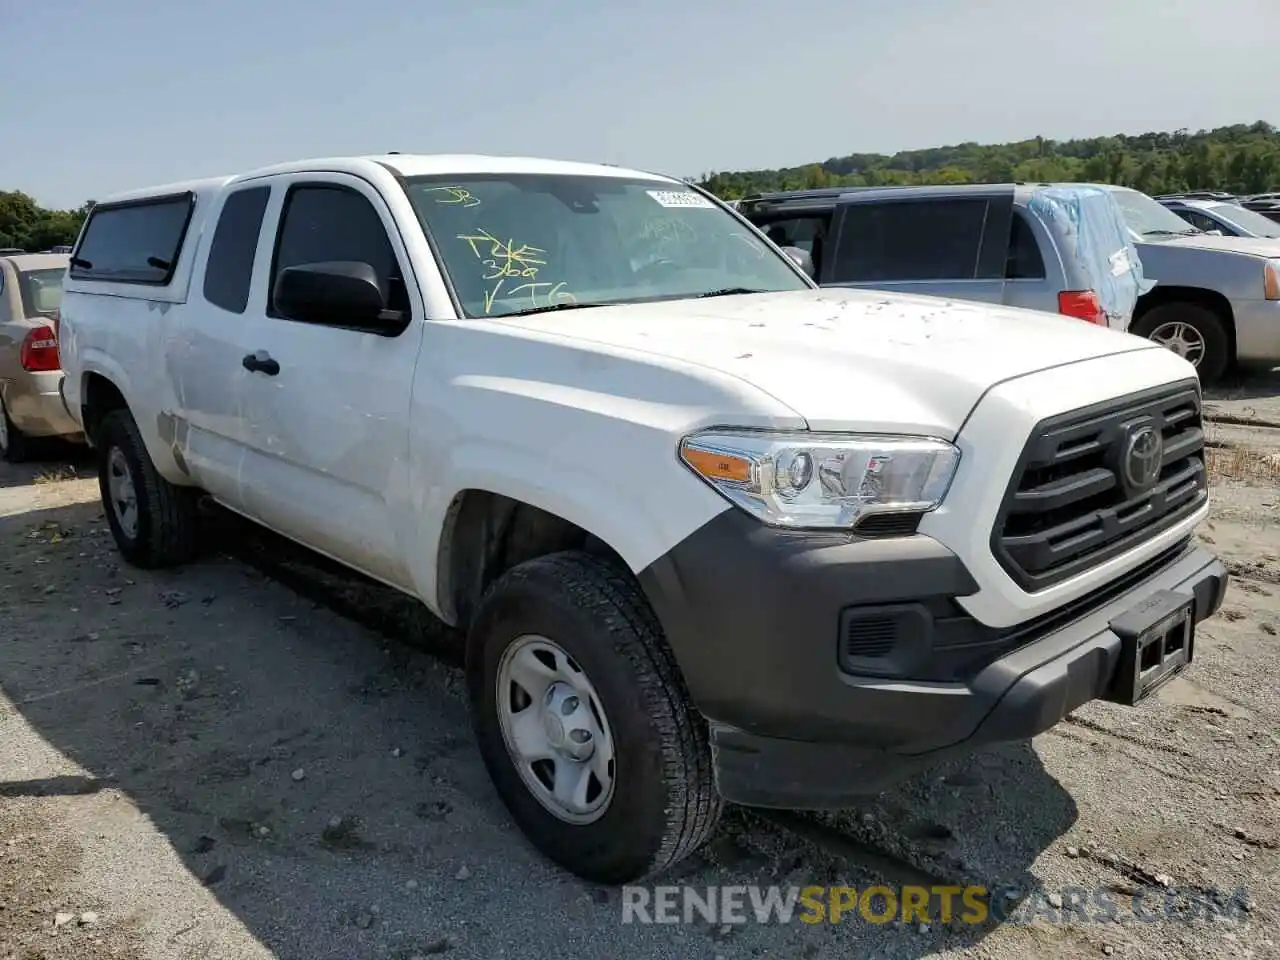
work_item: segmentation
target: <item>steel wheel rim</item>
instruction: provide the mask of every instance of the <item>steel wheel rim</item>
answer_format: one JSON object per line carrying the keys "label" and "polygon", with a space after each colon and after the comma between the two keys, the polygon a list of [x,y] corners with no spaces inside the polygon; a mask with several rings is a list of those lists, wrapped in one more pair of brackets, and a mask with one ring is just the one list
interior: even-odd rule
{"label": "steel wheel rim", "polygon": [[107,483],[110,506],[122,532],[128,539],[134,539],[137,535],[138,521],[138,508],[135,484],[123,452],[117,447],[113,447],[109,453],[107,463]]}
{"label": "steel wheel rim", "polygon": [[512,642],[498,664],[496,694],[499,723],[508,753],[526,788],[550,814],[570,824],[585,825],[599,820],[609,809],[616,786],[616,755],[611,729],[596,690],[586,673],[557,643],[538,635],[522,635]]}
{"label": "steel wheel rim", "polygon": [[1151,332],[1148,338],[1173,351],[1196,366],[1201,362],[1206,351],[1206,345],[1203,335],[1192,325],[1182,321],[1171,321],[1160,325]]}

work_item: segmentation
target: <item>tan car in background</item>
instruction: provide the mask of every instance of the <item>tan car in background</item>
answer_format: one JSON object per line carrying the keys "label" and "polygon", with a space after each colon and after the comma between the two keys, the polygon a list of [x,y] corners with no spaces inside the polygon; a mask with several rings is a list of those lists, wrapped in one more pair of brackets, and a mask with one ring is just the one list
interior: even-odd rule
{"label": "tan car in background", "polygon": [[0,459],[16,463],[30,456],[40,440],[55,437],[77,440],[81,438],[78,425],[67,413],[60,391],[62,376],[58,347],[58,331],[63,279],[70,257],[65,254],[0,254]]}

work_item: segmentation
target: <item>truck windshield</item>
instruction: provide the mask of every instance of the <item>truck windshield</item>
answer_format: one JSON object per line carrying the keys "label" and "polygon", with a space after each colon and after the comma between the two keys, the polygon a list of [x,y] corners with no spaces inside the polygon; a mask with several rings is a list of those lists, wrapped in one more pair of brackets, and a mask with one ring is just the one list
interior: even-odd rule
{"label": "truck windshield", "polygon": [[1116,188],[1111,191],[1121,209],[1128,228],[1138,240],[1151,240],[1177,236],[1196,235],[1202,232],[1189,224],[1176,214],[1146,194],[1127,188]]}
{"label": "truck windshield", "polygon": [[810,287],[785,256],[720,207],[685,185],[668,181],[603,176],[502,174],[441,178],[436,176],[407,178],[406,190],[437,251],[467,317],[498,317],[567,306],[587,306],[689,298],[722,294],[802,290]]}
{"label": "truck windshield", "polygon": [[58,315],[61,303],[65,270],[60,268],[23,271],[18,272],[18,281],[24,312],[28,316],[38,316],[53,317]]}

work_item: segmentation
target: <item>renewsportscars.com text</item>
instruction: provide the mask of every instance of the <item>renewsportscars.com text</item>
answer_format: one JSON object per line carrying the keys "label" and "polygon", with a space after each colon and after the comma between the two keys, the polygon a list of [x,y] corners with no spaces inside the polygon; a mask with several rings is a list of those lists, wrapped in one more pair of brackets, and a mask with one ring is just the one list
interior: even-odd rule
{"label": "renewsportscars.com text", "polygon": [[1037,890],[1024,897],[1007,890],[992,890],[983,886],[793,886],[710,886],[703,888],[673,886],[626,886],[622,892],[622,922],[648,924],[710,923],[714,925],[865,922],[874,924],[901,923],[983,924],[989,922],[1029,922],[1036,920],[1059,923],[1186,922],[1243,919],[1251,902],[1244,887],[1229,894],[1186,894],[1175,891],[1140,890],[1131,895],[1120,895],[1110,888],[1065,887],[1057,891]]}

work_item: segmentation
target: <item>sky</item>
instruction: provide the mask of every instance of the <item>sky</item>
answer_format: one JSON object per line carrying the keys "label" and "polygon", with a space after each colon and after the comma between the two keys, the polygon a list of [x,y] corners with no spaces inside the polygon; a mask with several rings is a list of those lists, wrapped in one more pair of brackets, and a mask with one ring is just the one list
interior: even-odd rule
{"label": "sky", "polygon": [[228,0],[205,7],[192,0],[0,0],[0,189],[21,189],[48,207],[67,208],[120,191],[310,157],[398,152],[495,153],[614,163],[678,176],[804,164],[856,152],[891,152],[967,141],[998,142],[1042,135],[1054,139],[1280,120],[1280,0],[850,0],[830,5],[738,0],[613,2],[476,0]]}

